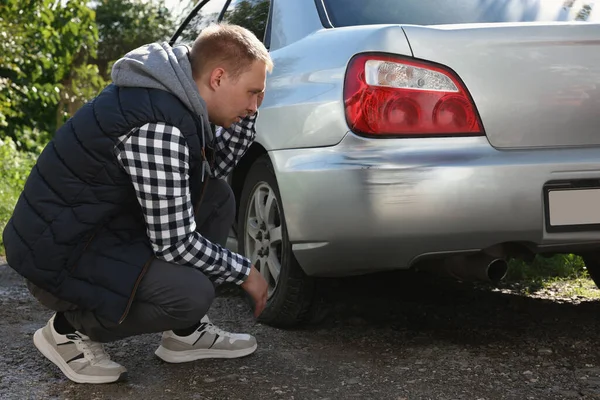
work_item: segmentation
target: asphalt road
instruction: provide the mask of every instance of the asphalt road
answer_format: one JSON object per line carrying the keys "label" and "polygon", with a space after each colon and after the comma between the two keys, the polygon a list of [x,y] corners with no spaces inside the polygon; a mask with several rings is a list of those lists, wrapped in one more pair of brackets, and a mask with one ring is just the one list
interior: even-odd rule
{"label": "asphalt road", "polygon": [[181,365],[167,365],[153,355],[160,335],[144,335],[108,345],[112,358],[129,368],[128,382],[105,385],[83,385],[71,383],[34,348],[31,335],[52,315],[30,298],[21,279],[5,265],[0,267],[0,399],[284,399],[519,399],[600,399],[600,356],[597,346],[598,342],[600,302],[559,301],[526,297],[494,290],[398,274],[330,282],[323,291],[329,310],[328,316],[319,324],[295,330],[284,331],[255,323],[246,303],[236,291],[228,291],[215,301],[210,317],[224,329],[255,334],[259,343],[257,353],[243,359],[199,361]]}

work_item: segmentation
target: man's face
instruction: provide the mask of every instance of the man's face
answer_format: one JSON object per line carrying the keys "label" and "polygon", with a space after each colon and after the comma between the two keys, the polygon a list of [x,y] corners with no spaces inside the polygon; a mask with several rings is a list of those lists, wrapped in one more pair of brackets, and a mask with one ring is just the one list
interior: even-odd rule
{"label": "man's face", "polygon": [[260,61],[254,61],[250,68],[234,79],[225,71],[220,81],[219,85],[215,87],[214,106],[212,122],[226,128],[239,121],[248,115],[254,114],[257,110],[264,94],[266,78],[266,64]]}

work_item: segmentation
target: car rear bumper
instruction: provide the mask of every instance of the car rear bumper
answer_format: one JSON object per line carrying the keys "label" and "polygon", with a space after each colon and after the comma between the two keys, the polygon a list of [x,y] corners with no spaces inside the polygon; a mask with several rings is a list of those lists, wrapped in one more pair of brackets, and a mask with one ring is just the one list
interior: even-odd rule
{"label": "car rear bumper", "polygon": [[419,139],[364,139],[349,133],[340,144],[333,147],[275,151],[271,153],[281,194],[289,235],[295,255],[308,275],[333,276],[406,268],[424,256],[472,252],[503,243],[523,243],[536,252],[569,251],[580,245],[600,245],[600,229],[588,231],[549,232],[546,227],[544,186],[554,181],[600,180],[600,152],[597,148],[537,149],[514,151],[498,150],[492,147],[485,137]]}

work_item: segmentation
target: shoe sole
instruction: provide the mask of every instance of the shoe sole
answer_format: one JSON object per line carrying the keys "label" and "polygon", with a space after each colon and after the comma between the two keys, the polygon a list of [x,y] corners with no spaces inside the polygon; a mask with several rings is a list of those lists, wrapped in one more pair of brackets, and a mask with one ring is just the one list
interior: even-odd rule
{"label": "shoe sole", "polygon": [[72,370],[50,343],[49,343],[43,333],[44,328],[40,328],[35,333],[33,337],[33,342],[36,347],[46,358],[59,367],[59,368],[67,378],[76,383],[92,383],[94,384],[118,382],[127,379],[127,372],[123,372],[118,376],[88,376],[79,374]]}
{"label": "shoe sole", "polygon": [[257,343],[252,347],[247,349],[235,350],[215,350],[205,349],[182,351],[175,351],[169,350],[160,345],[158,349],[155,351],[155,355],[164,361],[170,363],[182,363],[205,359],[228,359],[245,357],[255,352],[257,348]]}

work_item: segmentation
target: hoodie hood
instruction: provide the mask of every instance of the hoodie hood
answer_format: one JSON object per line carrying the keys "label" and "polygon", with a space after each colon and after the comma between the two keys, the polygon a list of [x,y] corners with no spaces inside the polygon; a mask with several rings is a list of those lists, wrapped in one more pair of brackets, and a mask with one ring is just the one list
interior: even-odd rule
{"label": "hoodie hood", "polygon": [[[209,141],[212,141],[212,130],[210,126],[205,100],[204,102],[193,79],[191,65],[189,61],[189,47],[182,45],[172,47],[166,42],[144,45],[128,53],[113,65],[111,75],[114,84],[123,87],[136,87],[165,90],[179,98],[187,108],[200,117],[203,122],[205,135],[208,135]],[[205,138],[202,137],[204,147]]]}

